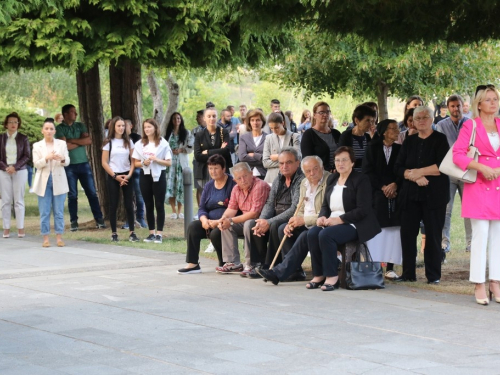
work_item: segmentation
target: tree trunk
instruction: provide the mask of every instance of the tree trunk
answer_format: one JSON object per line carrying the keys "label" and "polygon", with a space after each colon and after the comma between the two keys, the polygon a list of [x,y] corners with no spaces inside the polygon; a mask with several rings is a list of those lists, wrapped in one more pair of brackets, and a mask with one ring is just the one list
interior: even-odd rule
{"label": "tree trunk", "polygon": [[165,81],[168,89],[169,97],[167,111],[165,115],[161,124],[161,134],[164,135],[169,121],[173,113],[177,110],[179,97],[179,85],[175,81],[173,76],[168,72],[168,77]]}
{"label": "tree trunk", "polygon": [[162,123],[163,119],[163,101],[162,94],[158,86],[158,82],[155,75],[154,71],[151,69],[148,74],[147,78],[150,91],[153,101],[153,113],[152,117],[160,124]]}
{"label": "tree trunk", "polygon": [[388,115],[387,100],[389,90],[389,86],[384,82],[383,81],[379,81],[377,85],[377,97],[379,112],[379,116],[378,120],[379,122],[383,120],[388,119]]}
{"label": "tree trunk", "polygon": [[[142,135],[142,97],[141,88],[142,84],[141,77],[141,65],[135,61],[127,58],[123,58],[118,61],[116,65],[110,65],[109,69],[110,81],[110,101],[112,117],[119,116],[125,119],[130,119],[137,127],[137,132]],[[117,220],[126,221],[127,218],[125,209],[121,197],[118,202],[117,215]],[[120,197],[123,195],[120,191]]]}
{"label": "tree trunk", "polygon": [[87,148],[87,153],[95,181],[97,193],[104,218],[108,218],[108,213],[109,202],[106,185],[106,174],[101,164],[102,145],[104,136],[104,123],[100,81],[98,63],[95,66],[86,72],[80,70],[76,72],[77,89],[79,104],[80,117],[82,121],[87,127],[93,143]]}
{"label": "tree trunk", "polygon": [[126,58],[122,58],[116,65],[110,65],[109,69],[110,79],[110,100],[112,117],[120,116],[125,119],[129,119],[136,125],[138,129],[142,129],[142,115],[141,70],[141,65],[135,61]]}

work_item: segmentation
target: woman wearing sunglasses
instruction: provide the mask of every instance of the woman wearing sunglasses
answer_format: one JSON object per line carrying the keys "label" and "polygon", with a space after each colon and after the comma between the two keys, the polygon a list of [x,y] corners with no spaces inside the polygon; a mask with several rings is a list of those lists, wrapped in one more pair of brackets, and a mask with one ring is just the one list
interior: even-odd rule
{"label": "woman wearing sunglasses", "polygon": [[187,232],[187,244],[186,267],[178,270],[178,274],[187,274],[202,273],[199,262],[200,243],[202,239],[208,238],[212,243],[216,251],[220,266],[224,265],[222,257],[222,247],[220,230],[217,227],[221,218],[227,207],[232,190],[236,183],[230,175],[226,174],[226,162],[224,157],[218,154],[215,154],[208,158],[206,165],[211,179],[206,183],[201,196],[198,214],[199,220],[194,221],[189,224]]}
{"label": "woman wearing sunglasses", "polygon": [[[471,219],[472,233],[470,260],[470,281],[475,283],[475,297],[478,304],[487,305],[489,301],[485,285],[485,274],[487,254],[488,252],[489,276],[489,289],[490,299],[494,296],[495,302],[500,303],[500,288],[499,284],[500,276],[500,164],[500,121],[498,117],[500,94],[493,85],[482,85],[477,87],[475,96],[472,106],[474,120],[469,120],[464,123],[453,149],[453,162],[463,170],[470,169],[479,171],[476,182],[464,186],[462,206],[462,217]],[[467,156],[471,134],[476,122],[476,134],[474,146],[479,150],[479,157],[477,162]]]}

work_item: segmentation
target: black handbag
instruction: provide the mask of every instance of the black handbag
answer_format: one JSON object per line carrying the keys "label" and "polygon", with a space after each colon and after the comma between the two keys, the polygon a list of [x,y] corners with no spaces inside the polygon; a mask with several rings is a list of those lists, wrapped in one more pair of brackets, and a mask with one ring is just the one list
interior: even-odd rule
{"label": "black handbag", "polygon": [[371,255],[367,246],[363,243],[357,245],[356,251],[353,257],[353,261],[346,264],[346,281],[347,289],[354,290],[385,289],[384,278],[381,263],[379,262],[373,262]]}

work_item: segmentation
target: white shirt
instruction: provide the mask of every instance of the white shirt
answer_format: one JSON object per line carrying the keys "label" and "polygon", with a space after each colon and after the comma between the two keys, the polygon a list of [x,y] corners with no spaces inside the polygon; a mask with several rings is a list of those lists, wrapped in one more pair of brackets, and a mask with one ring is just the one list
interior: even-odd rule
{"label": "white shirt", "polygon": [[386,146],[384,143],[383,148],[386,161],[387,165],[389,162],[392,151],[392,145],[390,146]]}
{"label": "white shirt", "polygon": [[[315,205],[315,198],[318,192],[318,187],[321,183],[321,180],[315,187],[311,187],[311,186],[308,180],[305,182],[306,190],[305,195],[307,198],[304,205],[304,217],[309,216],[317,216],[318,213],[316,212]],[[309,229],[313,226],[305,226]]]}
{"label": "white shirt", "polygon": [[500,142],[499,133],[497,132],[493,133],[487,133],[491,145],[494,150],[497,151],[500,146]]}
{"label": "white shirt", "polygon": [[283,148],[284,143],[286,134],[284,135],[278,135],[278,137],[280,148]]}
{"label": "white shirt", "polygon": [[[132,141],[130,141],[130,148],[125,148],[123,139],[115,138],[111,140],[111,152],[109,156],[109,165],[114,173],[120,173],[129,172],[131,168],[130,157],[130,150],[134,148],[134,145]],[[110,142],[103,147],[103,151],[110,151]]]}
{"label": "white shirt", "polygon": [[[142,162],[150,156],[155,155],[158,159],[165,160],[172,160],[172,154],[171,149],[167,141],[162,137],[158,146],[150,142],[146,146],[145,147],[140,139],[135,145],[132,157],[137,160]],[[157,163],[153,161],[149,166],[144,166],[142,167],[144,174],[151,174],[154,182],[158,182],[162,171],[166,169],[166,166]]]}
{"label": "white shirt", "polygon": [[17,160],[17,144],[15,139],[17,135],[17,130],[15,133],[10,136],[9,136],[7,132],[6,153],[6,163],[8,166],[16,164]]}
{"label": "white shirt", "polygon": [[[341,186],[337,184],[334,188],[330,197],[330,205],[331,213],[330,217],[338,217],[346,213],[343,204],[343,189],[345,188],[345,184]],[[353,226],[355,229],[355,225],[351,224],[349,225]]]}

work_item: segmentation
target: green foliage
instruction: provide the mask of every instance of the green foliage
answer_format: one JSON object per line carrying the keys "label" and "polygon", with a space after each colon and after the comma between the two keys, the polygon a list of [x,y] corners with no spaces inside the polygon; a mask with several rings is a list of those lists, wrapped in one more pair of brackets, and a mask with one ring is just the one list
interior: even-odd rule
{"label": "green foliage", "polygon": [[414,94],[419,94],[429,99],[435,95],[446,96],[455,92],[462,93],[471,92],[477,83],[489,81],[496,76],[495,68],[500,62],[497,42],[480,43],[469,46],[462,46],[441,42],[429,45],[422,43],[390,48],[382,43],[368,43],[363,39],[352,34],[345,37],[328,35],[317,31],[316,27],[312,26],[297,32],[299,47],[287,56],[286,61],[274,75],[274,79],[287,87],[305,89],[307,95],[319,95],[326,93],[333,96],[339,93],[350,94],[357,98],[376,97],[381,83],[389,86],[389,95],[404,98]]}
{"label": "green foliage", "polygon": [[195,83],[193,91],[189,97],[185,97],[182,101],[179,102],[179,112],[183,114],[184,120],[187,128],[191,129],[197,126],[196,119],[196,112],[201,109],[205,109],[205,105],[209,101],[213,102],[218,110],[220,116],[220,110],[225,108],[229,102],[230,90],[226,84],[220,81],[205,81],[201,78],[198,78]]}
{"label": "green foliage", "polygon": [[0,108],[0,118],[2,125],[0,129],[0,133],[6,132],[4,126],[3,128],[3,123],[7,115],[13,112],[17,112],[17,113],[21,118],[22,122],[21,129],[19,129],[19,132],[27,136],[31,145],[36,142],[41,140],[43,137],[41,131],[43,123],[45,118],[35,113],[31,112],[13,109],[7,108]]}
{"label": "green foliage", "polygon": [[278,33],[281,29],[293,26],[301,29],[312,24],[318,25],[320,31],[330,36],[356,34],[373,42],[382,40],[404,46],[411,42],[418,43],[422,42],[433,43],[445,40],[449,42],[466,43],[500,38],[500,24],[497,16],[500,12],[500,2],[494,0],[474,1],[452,0],[426,0],[416,3],[411,0],[347,0],[343,1],[319,0],[215,0],[211,2],[214,14],[230,14],[231,23],[237,23],[249,33]]}
{"label": "green foliage", "polygon": [[238,23],[230,24],[226,15],[212,16],[209,12],[209,3],[201,0],[184,1],[116,0],[25,0],[22,6],[12,9],[12,0],[8,0],[11,7],[8,14],[16,13],[9,23],[0,24],[0,70],[16,69],[20,67],[39,68],[59,66],[87,70],[99,62],[106,64],[119,64],[123,56],[147,65],[174,67],[213,67],[226,66],[238,61],[254,65],[264,56],[275,57],[290,40],[289,33],[283,32],[272,35],[255,35],[242,29]]}
{"label": "green foliage", "polygon": [[0,98],[4,106],[8,106],[14,108],[19,108],[20,106],[32,108],[42,108],[52,116],[60,112],[62,105],[69,103],[77,103],[78,99],[76,89],[75,76],[67,71],[62,69],[41,70],[35,71],[22,69],[18,72],[8,72],[0,75]]}

